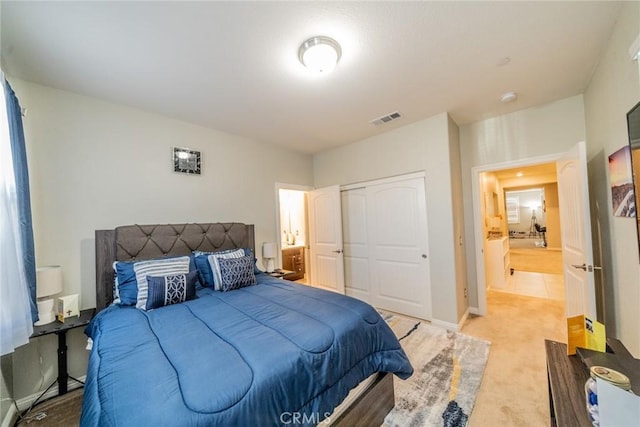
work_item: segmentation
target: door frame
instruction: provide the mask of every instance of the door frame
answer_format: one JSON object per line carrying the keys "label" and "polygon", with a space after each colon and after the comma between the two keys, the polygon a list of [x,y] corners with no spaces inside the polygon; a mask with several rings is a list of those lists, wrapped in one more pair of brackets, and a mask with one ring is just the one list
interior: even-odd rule
{"label": "door frame", "polygon": [[483,221],[481,208],[482,202],[480,191],[480,174],[482,173],[528,166],[532,166],[543,163],[557,162],[566,152],[561,152],[553,154],[508,161],[473,167],[471,170],[473,209],[473,218],[475,249],[477,296],[478,307],[469,307],[469,312],[473,314],[484,316],[487,314],[487,301],[484,253],[484,241],[482,221]]}

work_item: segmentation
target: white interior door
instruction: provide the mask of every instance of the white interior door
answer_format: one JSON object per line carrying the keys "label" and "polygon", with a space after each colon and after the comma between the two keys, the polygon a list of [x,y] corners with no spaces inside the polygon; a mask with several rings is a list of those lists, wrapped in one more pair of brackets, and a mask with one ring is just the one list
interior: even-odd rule
{"label": "white interior door", "polygon": [[369,248],[371,263],[371,292],[374,306],[423,319],[431,319],[431,299],[427,236],[427,223],[424,178],[414,178],[406,180],[367,186],[367,200]]}
{"label": "white interior door", "polygon": [[310,261],[310,284],[332,290],[344,294],[344,270],[341,209],[341,199],[339,186],[332,186],[308,192],[309,204],[309,235]]}
{"label": "white interior door", "polygon": [[349,295],[367,302],[373,305],[373,301],[371,297],[369,250],[367,203],[367,191],[365,187],[342,191],[341,195],[342,207],[342,222],[344,251],[345,293]]}
{"label": "white interior door", "polygon": [[593,258],[589,202],[585,142],[580,142],[557,161],[557,172],[560,210],[563,262],[565,285],[567,318],[583,314],[592,319],[596,319],[596,308]]}

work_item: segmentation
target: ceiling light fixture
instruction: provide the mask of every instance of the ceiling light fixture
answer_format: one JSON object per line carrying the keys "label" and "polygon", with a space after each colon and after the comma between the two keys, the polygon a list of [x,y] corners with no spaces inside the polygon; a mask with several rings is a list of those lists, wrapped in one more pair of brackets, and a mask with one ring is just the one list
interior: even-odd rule
{"label": "ceiling light fixture", "polygon": [[513,91],[505,93],[500,98],[502,103],[507,103],[515,101],[517,98],[517,93]]}
{"label": "ceiling light fixture", "polygon": [[341,56],[341,48],[338,42],[331,38],[323,36],[315,36],[305,41],[299,48],[298,56],[301,63],[310,70],[319,73],[327,73],[333,70]]}

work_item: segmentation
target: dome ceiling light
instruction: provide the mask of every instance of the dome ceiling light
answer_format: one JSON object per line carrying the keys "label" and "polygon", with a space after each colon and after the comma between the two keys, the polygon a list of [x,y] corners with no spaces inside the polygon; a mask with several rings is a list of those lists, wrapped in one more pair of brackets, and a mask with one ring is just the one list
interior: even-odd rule
{"label": "dome ceiling light", "polygon": [[305,41],[299,48],[298,56],[301,63],[310,70],[317,73],[328,73],[334,69],[341,56],[341,48],[338,42],[331,38],[323,36],[315,36]]}
{"label": "dome ceiling light", "polygon": [[508,103],[512,102],[516,100],[518,96],[516,92],[511,91],[511,92],[504,93],[501,97],[501,102],[504,103]]}

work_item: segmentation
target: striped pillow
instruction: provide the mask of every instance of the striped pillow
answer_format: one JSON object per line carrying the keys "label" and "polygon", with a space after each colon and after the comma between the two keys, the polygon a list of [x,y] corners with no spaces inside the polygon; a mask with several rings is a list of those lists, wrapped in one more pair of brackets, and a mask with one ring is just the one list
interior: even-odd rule
{"label": "striped pillow", "polygon": [[222,289],[221,274],[219,262],[219,259],[235,259],[244,257],[245,253],[243,249],[239,249],[232,252],[229,252],[217,254],[211,254],[207,256],[208,263],[212,271],[213,279],[213,288],[218,291]]}
{"label": "striped pillow", "polygon": [[190,258],[186,255],[185,257],[171,258],[159,260],[147,261],[142,261],[134,264],[133,268],[135,273],[137,284],[137,298],[136,307],[142,309],[146,306],[148,290],[147,276],[164,276],[181,274],[185,274],[189,273],[189,268]]}
{"label": "striped pillow", "polygon": [[149,275],[161,276],[173,274],[187,274],[190,270],[190,256],[184,256],[182,257],[163,258],[141,261],[120,261],[115,264],[120,301],[121,305],[134,305],[138,306],[138,296],[139,292],[143,294],[145,301],[147,289],[146,276]]}

